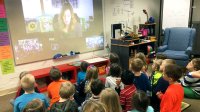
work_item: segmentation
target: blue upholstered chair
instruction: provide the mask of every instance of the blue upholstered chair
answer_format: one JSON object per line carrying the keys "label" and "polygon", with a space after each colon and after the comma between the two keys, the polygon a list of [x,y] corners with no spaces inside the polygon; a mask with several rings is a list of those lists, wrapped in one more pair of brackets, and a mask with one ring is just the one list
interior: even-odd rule
{"label": "blue upholstered chair", "polygon": [[178,65],[182,66],[186,66],[188,62],[190,57],[190,53],[192,52],[192,48],[193,40],[196,34],[196,30],[192,28],[176,27],[172,28],[166,28],[164,32],[164,40],[163,45],[158,48],[158,54],[163,54],[167,56],[167,58],[172,59],[174,59]]}

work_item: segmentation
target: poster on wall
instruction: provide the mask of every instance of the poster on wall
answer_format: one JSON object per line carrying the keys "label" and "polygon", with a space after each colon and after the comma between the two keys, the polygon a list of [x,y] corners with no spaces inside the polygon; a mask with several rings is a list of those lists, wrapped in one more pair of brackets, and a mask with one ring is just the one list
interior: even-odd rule
{"label": "poster on wall", "polygon": [[0,46],[0,60],[8,59],[12,58],[11,47],[12,46]]}
{"label": "poster on wall", "polygon": [[3,32],[8,31],[7,20],[6,18],[0,18],[0,32]]}
{"label": "poster on wall", "polygon": [[9,37],[7,36],[9,36],[8,33],[9,32],[0,32],[0,46],[3,46],[10,45]]}
{"label": "poster on wall", "polygon": [[2,0],[0,0],[0,58],[1,72],[3,75],[6,74],[14,73],[14,61],[12,53],[12,49],[11,49],[9,37],[8,30],[8,26],[7,21],[5,8],[4,1]]}
{"label": "poster on wall", "polygon": [[3,3],[0,2],[0,18],[5,18],[6,16],[5,11],[5,7],[4,7]]}
{"label": "poster on wall", "polygon": [[1,61],[1,66],[2,74],[4,75],[12,73],[14,73],[14,60],[12,59],[6,59]]}

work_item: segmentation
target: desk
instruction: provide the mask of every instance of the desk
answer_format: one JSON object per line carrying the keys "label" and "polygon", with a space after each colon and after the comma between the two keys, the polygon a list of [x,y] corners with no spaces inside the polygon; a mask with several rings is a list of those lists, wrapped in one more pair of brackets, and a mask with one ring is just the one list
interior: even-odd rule
{"label": "desk", "polygon": [[[147,47],[148,45],[152,46],[153,50],[155,50],[155,47],[157,40],[151,40],[151,41],[149,40],[145,42],[140,42],[139,43],[140,39],[126,40],[115,39],[111,39],[111,52],[113,52],[119,55],[120,61],[120,63],[123,69],[129,69],[129,59],[132,54],[136,52],[133,51],[137,50],[135,51],[139,52],[137,51],[142,52],[146,55],[147,55]],[[132,43],[135,42],[135,44]]]}

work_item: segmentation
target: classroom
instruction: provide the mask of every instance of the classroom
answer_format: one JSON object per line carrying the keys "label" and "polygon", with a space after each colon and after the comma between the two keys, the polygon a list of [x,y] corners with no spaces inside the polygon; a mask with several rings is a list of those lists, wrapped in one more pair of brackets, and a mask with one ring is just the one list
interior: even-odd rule
{"label": "classroom", "polygon": [[[200,103],[200,43],[200,17],[199,13],[200,7],[200,0],[0,0],[0,102],[0,112],[35,112],[26,110],[28,108],[33,109],[33,103],[41,104],[44,108],[38,112],[55,112],[58,110],[52,109],[56,104],[70,99],[71,106],[74,112],[90,112],[93,107],[98,111],[107,112],[138,112],[143,111],[154,112],[177,112],[181,111],[186,112],[198,112]],[[41,100],[28,100],[22,105],[18,105],[17,99],[28,94],[30,83],[33,83],[34,87],[32,93],[36,93]],[[108,106],[109,98],[107,101],[102,98],[110,95],[117,98],[110,101],[117,102],[113,107]],[[138,101],[141,94],[146,102],[146,108]],[[175,94],[176,100],[169,100],[170,94]],[[99,89],[94,92],[98,91],[98,95],[93,95],[93,89]],[[56,101],[53,97],[52,93],[57,94]],[[167,101],[175,104],[173,105],[166,104]],[[62,89],[71,90],[70,92],[62,91]],[[129,93],[125,93],[125,88],[127,91],[129,86]],[[171,109],[164,108],[171,106]],[[61,94],[71,94],[69,96]],[[125,98],[129,98],[127,103]],[[112,109],[116,106],[116,110]],[[145,108],[145,110],[137,110],[141,109]],[[163,86],[162,90],[160,86]]]}

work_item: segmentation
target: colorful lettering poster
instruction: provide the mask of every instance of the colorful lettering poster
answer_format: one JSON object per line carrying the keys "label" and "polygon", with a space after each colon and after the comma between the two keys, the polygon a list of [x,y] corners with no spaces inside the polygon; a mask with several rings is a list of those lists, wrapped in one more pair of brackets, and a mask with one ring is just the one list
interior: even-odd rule
{"label": "colorful lettering poster", "polygon": [[9,59],[13,57],[12,56],[11,46],[0,46],[0,61],[5,59]]}
{"label": "colorful lettering poster", "polygon": [[1,66],[2,74],[7,74],[14,73],[14,60],[12,59],[6,59],[1,61]]}
{"label": "colorful lettering poster", "polygon": [[6,17],[4,4],[0,4],[0,18],[5,18]]}
{"label": "colorful lettering poster", "polygon": [[9,37],[8,32],[0,32],[0,46],[10,45]]}
{"label": "colorful lettering poster", "polygon": [[0,32],[7,32],[8,31],[7,20],[6,18],[0,18]]}

